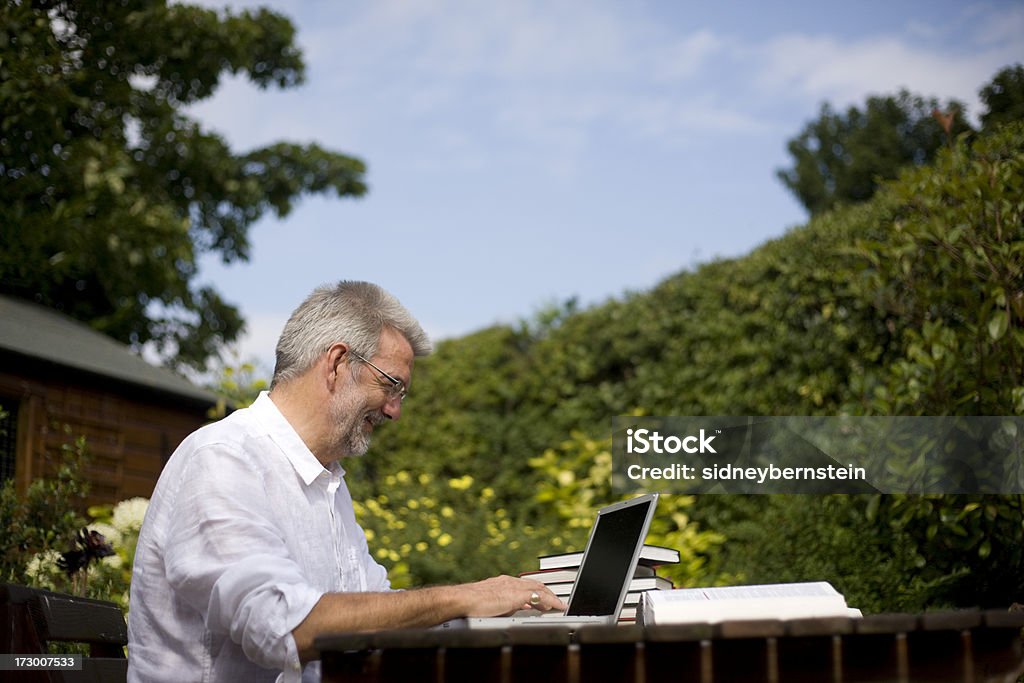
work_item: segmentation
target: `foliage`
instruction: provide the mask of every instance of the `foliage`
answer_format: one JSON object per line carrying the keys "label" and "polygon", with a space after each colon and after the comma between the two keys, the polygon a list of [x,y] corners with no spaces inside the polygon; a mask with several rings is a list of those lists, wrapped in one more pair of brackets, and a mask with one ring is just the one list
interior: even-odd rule
{"label": "foliage", "polygon": [[869,516],[874,528],[883,532],[889,530],[900,535],[899,553],[912,559],[917,570],[913,575],[927,587],[928,600],[933,604],[967,607],[974,606],[1005,608],[1024,597],[1024,548],[1020,543],[1024,527],[1024,496],[893,496],[871,501]]}
{"label": "foliage", "polygon": [[269,383],[257,374],[255,365],[250,362],[241,362],[236,365],[226,364],[221,364],[217,374],[212,382],[208,387],[217,397],[217,404],[208,411],[210,419],[219,419],[225,416],[229,407],[236,409],[247,407],[253,403],[261,392],[269,388]]}
{"label": "foliage", "polygon": [[[835,207],[839,203],[854,203],[869,199],[877,189],[880,179],[894,179],[904,166],[927,164],[948,139],[932,112],[940,106],[936,100],[913,95],[904,90],[897,96],[869,97],[863,110],[852,105],[843,113],[835,112],[827,103],[822,105],[818,119],[808,123],[798,136],[789,141],[787,146],[794,163],[791,168],[778,171],[777,175],[813,216]],[[954,113],[953,135],[970,129],[964,118],[964,106],[951,100],[944,107],[945,113]]]}
{"label": "foliage", "polygon": [[469,475],[441,479],[425,472],[412,473],[404,469],[386,476],[384,482],[388,492],[371,497],[356,496],[355,509],[358,519],[365,530],[372,554],[388,568],[392,586],[397,588],[454,581],[469,581],[496,574],[523,571],[522,558],[536,554],[542,546],[537,531],[526,515],[504,507],[497,501],[495,489]]}
{"label": "foliage", "polygon": [[[89,487],[82,471],[89,457],[85,437],[77,437],[62,446],[59,463],[53,476],[33,479],[24,496],[17,496],[13,480],[6,480],[0,488],[0,582],[16,583],[63,592],[77,592],[75,588],[84,587],[86,596],[116,602],[127,611],[132,561],[146,503],[145,499],[134,499],[111,506],[89,509],[91,521],[82,515]],[[101,533],[114,548],[116,555],[104,558],[87,569],[88,579],[77,585],[58,567],[61,554],[73,548],[75,536],[84,528]]]}
{"label": "foliage", "polygon": [[915,553],[911,545],[912,533],[898,526],[881,526],[866,513],[871,500],[865,496],[844,496],[774,495],[770,496],[728,496],[728,505],[714,510],[704,521],[714,527],[727,529],[728,541],[713,558],[713,572],[741,571],[743,582],[762,583],[820,580],[830,581],[847,599],[848,603],[867,613],[890,611],[920,611],[926,607],[945,606],[936,602],[927,581],[920,576],[925,556]]}
{"label": "foliage", "polygon": [[[529,461],[542,477],[534,495],[520,488],[516,506],[500,505],[495,489],[467,474],[440,480],[427,473],[412,473],[404,469],[385,477],[386,492],[354,503],[357,517],[366,531],[372,552],[388,569],[393,588],[450,581],[468,581],[500,573],[518,573],[536,569],[536,555],[582,550],[597,509],[616,500],[610,488],[611,456],[609,439],[595,440],[576,433],[569,441]],[[719,534],[699,530],[686,514],[694,502],[692,497],[676,496],[663,500],[647,541],[681,550],[682,562],[661,572],[679,585],[698,585],[710,580],[706,570],[708,556],[723,539]]]}
{"label": "foliage", "polygon": [[83,461],[88,457],[84,438],[80,437],[72,442],[64,443],[54,477],[34,479],[22,498],[17,495],[13,480],[4,481],[0,491],[0,581],[16,583],[29,583],[33,577],[27,572],[34,557],[41,554],[54,555],[70,547],[75,535],[85,522],[81,514],[88,488],[82,474]]}
{"label": "foliage", "polygon": [[42,551],[31,556],[25,566],[23,583],[39,588],[76,594],[117,603],[127,615],[129,604],[129,594],[133,562],[140,528],[148,500],[143,498],[133,498],[111,506],[93,506],[89,511],[90,521],[85,528],[98,533],[112,546],[114,553],[83,569],[84,576],[69,577],[60,567],[61,552],[53,549]]}
{"label": "foliage", "polygon": [[213,94],[223,73],[245,73],[258,87],[291,87],[303,82],[304,67],[289,20],[266,9],[230,14],[188,5],[130,0],[115,3],[86,1],[0,4],[0,169],[0,279],[2,291],[57,308],[134,347],[151,342],[176,363],[200,368],[243,328],[238,311],[211,288],[195,284],[198,256],[214,251],[227,263],[249,257],[248,228],[268,211],[287,215],[296,196],[309,192],[359,196],[365,192],[362,161],[317,147],[282,142],[241,154],[233,153],[219,136],[203,130],[182,111]]}
{"label": "foliage", "polygon": [[1001,124],[1024,120],[1024,65],[1017,63],[998,72],[991,82],[981,89],[979,93],[988,110],[980,116],[982,124],[987,130]]}
{"label": "foliage", "polygon": [[853,287],[861,297],[871,301],[892,332],[887,362],[877,370],[866,369],[873,392],[868,409],[875,414],[955,415],[1024,414],[1024,198],[1024,122],[1016,122],[982,138],[969,147],[962,143],[939,155],[934,167],[909,171],[886,191],[899,209],[884,240],[857,240],[856,253],[863,258],[864,266]]}

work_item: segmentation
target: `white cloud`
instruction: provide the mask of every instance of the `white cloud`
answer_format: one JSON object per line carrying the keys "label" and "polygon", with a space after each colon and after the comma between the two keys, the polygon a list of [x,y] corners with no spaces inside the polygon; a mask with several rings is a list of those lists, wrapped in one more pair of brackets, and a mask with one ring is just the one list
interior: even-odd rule
{"label": "white cloud", "polygon": [[675,40],[670,40],[664,45],[655,50],[652,66],[653,76],[656,81],[671,83],[687,79],[709,68],[707,63],[712,57],[730,47],[722,37],[707,29],[703,29]]}
{"label": "white cloud", "polygon": [[[1013,8],[1009,10],[982,11],[976,8],[969,13],[975,23],[954,29],[914,23],[906,36],[881,35],[846,42],[832,35],[814,34],[791,34],[777,37],[756,48],[757,59],[754,63],[757,83],[763,88],[789,96],[795,95],[819,102],[826,99],[838,107],[861,102],[869,95],[896,92],[901,89],[942,99],[954,98],[966,103],[970,112],[976,116],[981,106],[977,94],[982,84],[988,81],[1001,66],[1020,59],[1024,52],[1024,10]],[[945,47],[954,42],[949,34],[953,29],[972,37],[971,47]],[[924,44],[917,43],[910,36],[932,38]]]}

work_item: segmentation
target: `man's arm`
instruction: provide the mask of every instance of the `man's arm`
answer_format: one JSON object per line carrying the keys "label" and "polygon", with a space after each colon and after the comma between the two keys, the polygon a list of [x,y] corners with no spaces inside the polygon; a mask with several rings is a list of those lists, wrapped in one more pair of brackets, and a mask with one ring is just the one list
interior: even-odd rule
{"label": "man's arm", "polygon": [[[314,658],[317,654],[313,647],[314,638],[324,633],[362,631],[395,628],[432,626],[454,618],[466,616],[493,616],[509,614],[519,609],[533,607],[542,610],[565,609],[565,604],[540,582],[508,576],[500,576],[473,583],[386,593],[326,593],[292,633],[300,658],[304,662]],[[538,605],[529,605],[533,592],[541,598]]]}

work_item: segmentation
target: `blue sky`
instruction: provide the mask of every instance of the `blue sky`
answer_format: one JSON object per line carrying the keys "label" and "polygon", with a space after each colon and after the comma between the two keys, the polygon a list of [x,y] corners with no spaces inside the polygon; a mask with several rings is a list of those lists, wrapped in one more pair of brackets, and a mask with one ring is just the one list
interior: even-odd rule
{"label": "blue sky", "polygon": [[551,303],[577,296],[584,305],[652,286],[665,277],[714,258],[742,255],[807,218],[774,174],[789,163],[784,145],[828,101],[839,108],[905,87],[917,94],[964,101],[974,117],[980,110],[977,92],[1001,67],[1024,60],[1024,2],[703,2],[555,1],[279,0],[229,3],[231,9],[266,5],[292,18],[307,62],[307,84],[294,90],[261,92],[242,79],[227,79],[216,96],[189,111],[239,152],[278,140],[317,143],[364,159],[370,193],[360,200],[306,197],[285,220],[268,217],[253,227],[251,261],[226,266],[204,259],[200,278],[239,306],[250,327],[238,350],[270,372],[275,341],[289,313],[315,285],[342,279],[374,280],[399,296],[435,339],[458,336],[497,322],[514,322]]}

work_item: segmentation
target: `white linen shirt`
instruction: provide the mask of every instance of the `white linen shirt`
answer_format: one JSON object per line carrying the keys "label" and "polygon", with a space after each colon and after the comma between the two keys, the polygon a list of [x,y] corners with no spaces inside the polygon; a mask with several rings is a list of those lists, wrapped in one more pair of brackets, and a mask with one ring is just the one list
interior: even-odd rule
{"label": "white linen shirt", "polygon": [[[264,391],[250,408],[243,409],[188,436],[169,459],[158,481],[142,527],[135,556],[130,598],[128,680],[135,683],[155,681],[195,682],[278,681],[290,683],[304,679],[292,633],[325,592],[386,591],[390,588],[385,569],[371,558],[363,531],[357,524],[342,468],[336,463],[325,470]],[[319,666],[310,665],[305,680],[318,678]]]}

